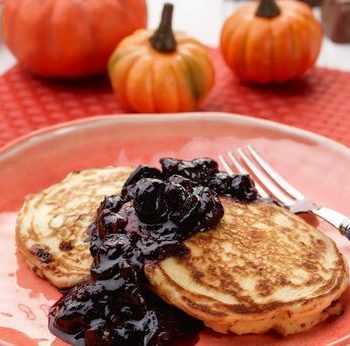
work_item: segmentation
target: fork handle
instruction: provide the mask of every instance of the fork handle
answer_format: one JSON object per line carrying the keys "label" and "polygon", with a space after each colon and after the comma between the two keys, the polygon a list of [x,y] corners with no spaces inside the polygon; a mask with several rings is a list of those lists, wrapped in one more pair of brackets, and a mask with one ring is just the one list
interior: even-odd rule
{"label": "fork handle", "polygon": [[329,223],[340,231],[340,233],[350,240],[350,218],[332,209],[324,207],[320,207],[311,211],[322,219]]}

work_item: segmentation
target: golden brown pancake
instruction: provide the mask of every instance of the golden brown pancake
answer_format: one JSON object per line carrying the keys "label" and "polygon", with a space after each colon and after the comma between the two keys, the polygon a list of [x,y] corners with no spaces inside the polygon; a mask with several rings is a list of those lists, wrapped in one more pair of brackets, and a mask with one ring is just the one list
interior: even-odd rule
{"label": "golden brown pancake", "polygon": [[219,225],[214,229],[193,236],[184,243],[190,251],[188,255],[180,258],[170,257],[157,264],[150,264],[145,267],[145,271],[154,291],[165,300],[204,322],[209,327],[221,333],[233,332],[238,334],[255,333],[263,333],[269,330],[274,330],[285,335],[306,330],[330,316],[341,313],[341,307],[337,300],[348,286],[348,274],[345,261],[333,241],[324,234],[288,211],[271,203],[259,202],[248,204],[241,204],[228,199],[222,199],[225,210],[225,214]]}
{"label": "golden brown pancake", "polygon": [[26,261],[36,274],[46,279],[58,288],[68,288],[82,281],[88,276],[92,260],[89,250],[89,241],[87,231],[88,226],[93,222],[98,206],[106,196],[120,193],[123,183],[133,170],[125,167],[108,167],[100,169],[90,169],[71,173],[62,181],[38,193],[27,198],[18,216],[16,231],[16,237],[19,250],[24,256]]}

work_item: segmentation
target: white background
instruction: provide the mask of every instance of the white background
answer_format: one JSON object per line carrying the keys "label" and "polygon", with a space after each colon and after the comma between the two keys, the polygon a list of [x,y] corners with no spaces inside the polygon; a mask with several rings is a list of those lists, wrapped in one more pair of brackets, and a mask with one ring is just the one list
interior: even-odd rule
{"label": "white background", "polygon": [[[196,37],[205,43],[211,46],[217,46],[220,32],[223,22],[230,13],[242,3],[235,0],[174,0],[170,1],[162,0],[148,0],[149,18],[149,27],[153,28],[157,26],[162,6],[165,2],[172,2],[175,6],[175,11],[174,26],[176,30],[186,31],[187,33]],[[323,44],[321,54],[318,61],[318,65],[326,67],[341,69],[350,71],[350,44],[336,44],[325,38]],[[2,73],[15,64],[15,60],[3,44],[0,44],[0,73]],[[315,15],[319,18],[319,10],[315,9]]]}

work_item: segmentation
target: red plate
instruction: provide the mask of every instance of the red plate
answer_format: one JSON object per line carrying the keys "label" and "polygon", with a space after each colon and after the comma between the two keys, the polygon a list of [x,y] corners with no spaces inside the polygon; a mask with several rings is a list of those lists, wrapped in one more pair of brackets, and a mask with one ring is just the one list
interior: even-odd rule
{"label": "red plate", "polygon": [[[182,158],[191,158],[204,155],[216,158],[218,154],[249,143],[253,144],[294,184],[311,198],[350,215],[350,150],[328,139],[300,130],[270,122],[246,117],[215,113],[159,116],[140,115],[134,116],[98,117],[76,122],[72,122],[33,133],[4,148],[0,153],[0,314],[0,345],[60,345],[47,329],[47,312],[49,307],[60,295],[57,290],[33,274],[16,254],[15,241],[15,216],[26,195],[40,190],[60,180],[70,171],[93,167],[102,167],[108,165],[135,165],[139,163],[157,164],[158,159],[163,156],[176,156]],[[347,306],[343,315],[331,322],[326,322],[308,332],[284,338],[269,334],[261,336],[223,336],[207,330],[201,333],[199,346],[268,345],[344,345],[350,343],[350,307]],[[336,240],[343,253],[350,259],[350,243],[321,223],[321,228]],[[346,293],[345,301],[350,299],[350,292]]]}

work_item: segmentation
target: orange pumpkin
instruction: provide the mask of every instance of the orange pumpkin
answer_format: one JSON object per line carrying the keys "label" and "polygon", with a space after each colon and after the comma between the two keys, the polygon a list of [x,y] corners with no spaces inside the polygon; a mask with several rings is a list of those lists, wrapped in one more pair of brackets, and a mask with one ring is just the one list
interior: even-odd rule
{"label": "orange pumpkin", "polygon": [[260,83],[281,82],[297,78],[305,73],[308,69],[314,65],[319,54],[322,40],[322,33],[320,23],[315,19],[311,10],[307,5],[299,1],[291,0],[283,0],[275,2],[275,0],[262,0],[259,2],[250,2],[242,6],[225,21],[221,36],[221,49],[225,60],[228,65],[240,79]]}
{"label": "orange pumpkin", "polygon": [[125,37],[137,29],[145,27],[147,14],[145,0],[10,0],[6,0],[4,9],[3,22],[4,38],[9,48],[23,66],[30,71],[38,75],[54,77],[73,77],[97,74],[105,71],[108,60],[116,45]]}
{"label": "orange pumpkin", "polygon": [[118,95],[121,102],[125,107],[138,112],[180,112],[192,110],[203,100],[213,86],[214,80],[214,69],[206,48],[196,40],[180,33],[174,34],[172,30],[172,21],[173,5],[165,4],[162,15],[161,24],[155,32],[140,30],[122,41],[113,54],[109,63],[109,73],[112,85]]}

